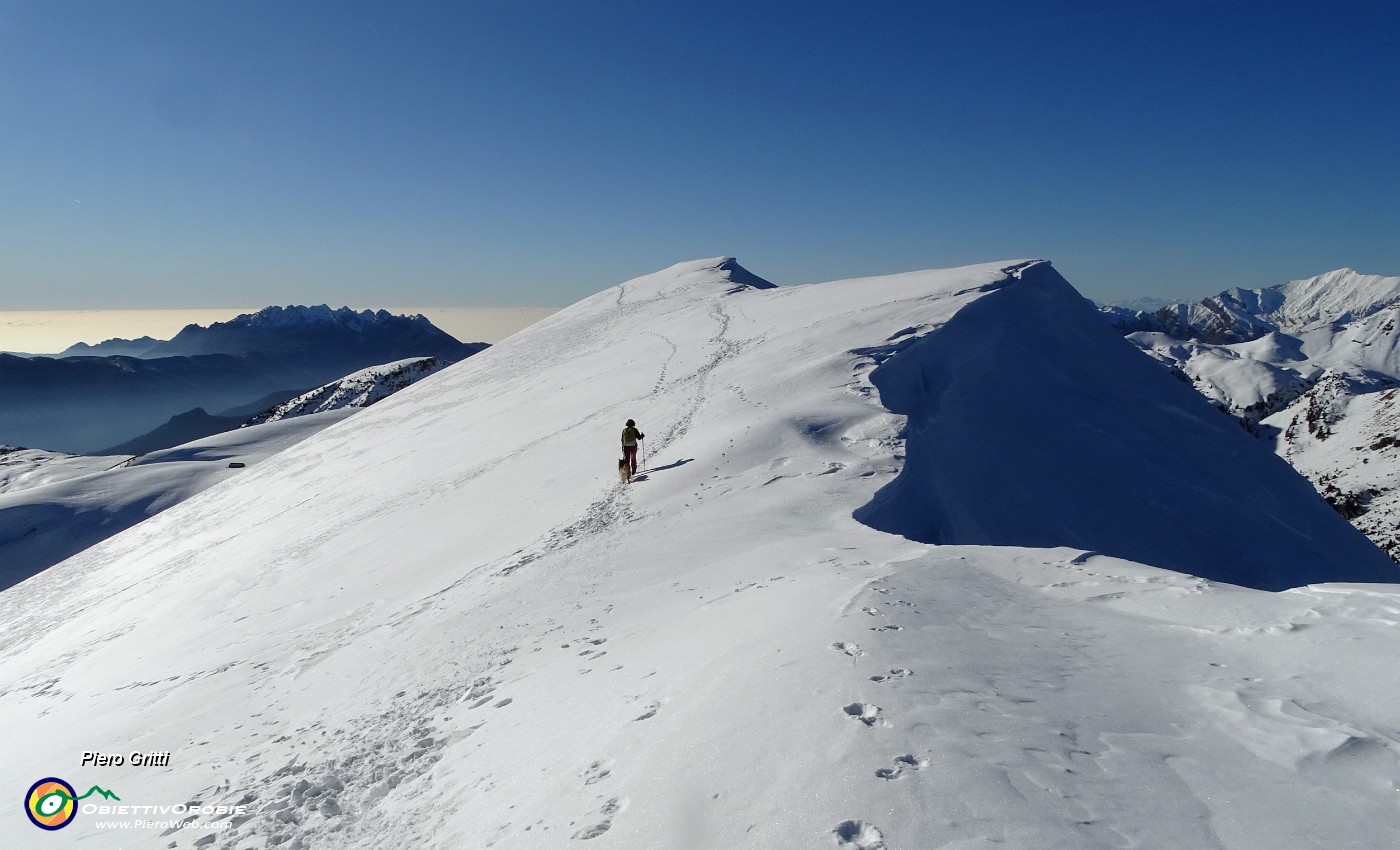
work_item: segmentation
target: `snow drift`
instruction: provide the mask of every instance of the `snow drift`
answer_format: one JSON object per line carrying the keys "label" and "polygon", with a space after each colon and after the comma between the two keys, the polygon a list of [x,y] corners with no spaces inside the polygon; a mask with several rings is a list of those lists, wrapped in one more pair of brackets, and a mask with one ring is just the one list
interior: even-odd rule
{"label": "snow drift", "polygon": [[[1397,652],[1397,588],[1328,584],[1274,595],[1071,549],[929,545],[856,522],[854,511],[913,533],[926,498],[933,533],[1071,542],[1160,553],[1227,576],[1268,535],[1299,528],[1317,539],[1261,585],[1371,574],[1378,556],[1313,495],[1292,499],[1285,468],[1240,434],[1209,424],[1217,413],[1123,343],[1075,335],[1084,307],[1045,265],[1003,264],[775,289],[724,259],[683,264],[609,289],[0,594],[0,724],[18,730],[0,767],[0,784],[17,794],[45,775],[115,789],[127,804],[245,805],[221,831],[105,829],[81,814],[65,836],[97,849],[141,845],[216,848],[555,848],[845,848],[1181,846],[1380,847],[1400,839],[1393,680],[1376,674]],[[1001,526],[989,508],[961,506],[939,475],[969,484],[978,471],[1010,482],[976,491],[1019,508],[1016,527]],[[647,473],[624,488],[612,471],[619,431],[629,416],[647,433]],[[169,768],[81,768],[81,751],[171,751]],[[1206,487],[1259,474],[1283,489],[1259,504],[1218,499]],[[1154,500],[1189,525],[1167,542],[1168,522],[1104,503]],[[0,844],[29,847],[39,833],[17,816],[0,821]],[[1032,461],[1087,477],[1078,484],[1020,472]],[[1036,310],[1065,333],[1018,336]],[[1222,465],[1194,492],[1184,471]],[[1356,556],[1315,561],[1324,546]],[[1238,578],[1259,578],[1258,561],[1247,561]],[[1094,530],[1091,519],[1138,524]]]}
{"label": "snow drift", "polygon": [[1399,578],[1395,565],[1325,505],[1303,478],[1116,334],[1046,262],[1016,271],[1019,280],[960,310],[939,331],[891,347],[899,352],[870,375],[886,408],[909,416],[908,461],[901,476],[856,516],[875,527],[927,542],[1033,546],[1073,546],[1222,581],[1277,590],[1319,581],[1387,581]]}

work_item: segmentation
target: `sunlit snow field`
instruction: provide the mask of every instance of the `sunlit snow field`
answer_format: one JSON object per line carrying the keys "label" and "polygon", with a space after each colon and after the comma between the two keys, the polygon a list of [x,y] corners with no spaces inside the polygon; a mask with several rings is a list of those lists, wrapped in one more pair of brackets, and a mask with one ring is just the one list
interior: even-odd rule
{"label": "sunlit snow field", "polygon": [[[599,293],[0,594],[0,724],[15,734],[0,765],[0,786],[19,792],[44,775],[115,788],[131,804],[241,803],[250,813],[225,832],[134,835],[81,816],[60,838],[86,847],[343,848],[706,848],[1385,848],[1400,844],[1399,586],[1395,566],[1321,501],[1301,478],[1193,391],[1117,337],[1048,265],[1015,262],[769,290],[731,262],[684,263]],[[618,431],[629,416],[647,433],[645,474],[626,487],[614,475]],[[77,768],[81,751],[171,750],[169,769]],[[34,846],[37,834],[16,811],[0,822],[0,845]]]}

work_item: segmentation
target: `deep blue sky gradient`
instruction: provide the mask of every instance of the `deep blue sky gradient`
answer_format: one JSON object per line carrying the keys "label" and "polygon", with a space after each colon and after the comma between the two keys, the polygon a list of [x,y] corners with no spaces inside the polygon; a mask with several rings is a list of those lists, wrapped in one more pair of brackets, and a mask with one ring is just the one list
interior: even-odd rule
{"label": "deep blue sky gradient", "polygon": [[1262,286],[1343,266],[1400,275],[1400,62],[1400,4],[1392,2],[1267,2],[1112,0],[932,3],[832,2],[336,2],[0,0],[0,309],[192,307],[274,303],[473,305],[559,305],[676,261],[726,253],[779,284],[1025,257],[1046,257],[1091,298],[1141,295],[1201,296],[1232,285]]}

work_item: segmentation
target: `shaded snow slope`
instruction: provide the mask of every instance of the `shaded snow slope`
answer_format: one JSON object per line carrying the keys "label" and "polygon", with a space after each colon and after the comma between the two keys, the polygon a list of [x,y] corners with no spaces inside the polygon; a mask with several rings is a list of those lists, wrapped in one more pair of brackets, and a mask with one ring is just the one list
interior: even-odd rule
{"label": "shaded snow slope", "polygon": [[1343,271],[1281,286],[1269,317],[1297,330],[1291,333],[1275,330],[1248,341],[1222,345],[1178,339],[1161,332],[1133,332],[1126,337],[1271,446],[1312,482],[1320,494],[1394,559],[1400,560],[1400,497],[1389,495],[1400,478],[1400,455],[1387,450],[1395,403],[1391,390],[1400,384],[1400,307],[1393,305],[1400,278],[1382,278]]}
{"label": "shaded snow slope", "polygon": [[[972,847],[1384,847],[1400,839],[1393,678],[1374,674],[1396,652],[1396,586],[1259,593],[1073,550],[929,546],[859,524],[851,515],[906,469],[903,417],[886,409],[866,373],[942,351],[937,339],[981,327],[999,300],[1011,311],[1057,306],[1064,289],[1040,271],[1010,278],[1003,264],[771,290],[744,283],[731,260],[684,263],[605,291],[306,440],[278,456],[0,594],[0,724],[21,729],[0,765],[0,783],[22,789],[43,775],[116,789],[125,804],[243,804],[249,815],[228,831],[141,834],[142,846],[341,848],[605,848]],[[1215,444],[1204,400],[1134,393],[1074,396],[1072,408],[1097,423],[1122,404],[1150,399],[1192,439]],[[647,473],[626,488],[613,475],[619,429],[629,416],[647,433]],[[169,768],[79,768],[81,751],[171,750]],[[983,354],[1102,373],[1074,349],[1050,352],[1008,345]],[[63,837],[93,848],[132,847],[134,831],[104,830],[82,814]],[[1251,529],[1252,506],[1213,504],[1239,519],[1200,558],[1210,563]],[[1262,448],[1247,441],[1200,449],[1251,474]],[[1178,499],[1166,450],[1139,494]],[[1307,528],[1324,508],[1312,497],[1270,504]],[[0,820],[0,844],[25,847],[37,833],[17,817]],[[955,385],[944,414],[982,413],[990,403]],[[1101,446],[1062,440],[1043,449],[1091,458]],[[1090,354],[1118,361],[1138,354],[1091,342]],[[1061,517],[1072,511],[1058,487],[1041,504]],[[959,463],[974,467],[987,443],[972,441]],[[1048,436],[1063,439],[1065,418],[1049,417]],[[923,451],[911,426],[909,467]]]}
{"label": "shaded snow slope", "polygon": [[316,413],[342,409],[367,407],[427,376],[435,373],[448,366],[451,362],[431,357],[406,359],[363,369],[293,398],[249,419],[243,427]]}
{"label": "shaded snow slope", "polygon": [[[29,486],[13,486],[0,493],[0,588],[8,587],[58,562],[246,470],[228,468],[230,461],[252,466],[346,416],[332,412],[299,423],[224,433],[135,458],[83,457],[52,460],[25,479]],[[28,483],[46,477],[45,483]]]}
{"label": "shaded snow slope", "polygon": [[959,311],[942,330],[908,344],[870,376],[887,408],[909,416],[909,459],[902,475],[857,516],[873,526],[929,542],[1037,546],[1071,545],[1232,583],[1274,590],[1325,580],[1379,581],[1400,578],[1394,565],[1318,500],[1308,483],[1160,368],[1136,353],[1044,262],[1020,271],[1020,280]]}

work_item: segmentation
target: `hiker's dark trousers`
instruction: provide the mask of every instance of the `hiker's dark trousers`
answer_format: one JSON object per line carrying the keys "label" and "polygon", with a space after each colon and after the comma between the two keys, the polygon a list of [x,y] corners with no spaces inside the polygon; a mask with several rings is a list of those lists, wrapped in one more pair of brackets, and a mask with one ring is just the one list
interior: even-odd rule
{"label": "hiker's dark trousers", "polygon": [[627,461],[629,465],[630,474],[636,474],[637,470],[637,459],[638,445],[632,445],[630,446],[622,445],[623,459]]}

